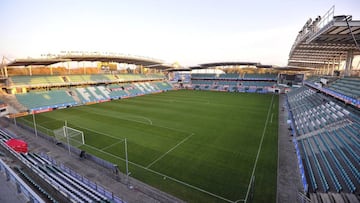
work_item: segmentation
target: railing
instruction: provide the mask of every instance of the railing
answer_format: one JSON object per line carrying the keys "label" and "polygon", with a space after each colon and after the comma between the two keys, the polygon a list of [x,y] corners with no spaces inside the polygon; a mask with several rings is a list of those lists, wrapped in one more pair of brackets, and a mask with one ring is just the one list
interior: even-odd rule
{"label": "railing", "polygon": [[322,17],[320,21],[315,25],[314,26],[312,32],[315,33],[322,29],[324,27],[333,20],[335,8],[335,6],[332,6]]}
{"label": "railing", "polygon": [[44,200],[43,200],[18,176],[17,175],[13,170],[8,167],[6,163],[5,164],[1,158],[0,161],[0,173],[2,170],[6,174],[7,180],[11,181],[12,182],[16,185],[18,191],[16,192],[21,193],[29,200],[29,202],[38,203],[44,203]]}
{"label": "railing", "polygon": [[295,127],[293,123],[293,116],[291,111],[290,110],[290,106],[287,97],[286,102],[286,106],[288,110],[288,115],[290,122],[290,124],[289,122],[291,128],[293,137],[292,141],[294,145],[296,152],[298,163],[299,168],[300,172],[301,179],[304,191],[306,194],[308,191],[308,185],[305,174],[304,166],[302,162],[301,154],[299,149],[297,140],[296,139],[296,134]]}
{"label": "railing", "polygon": [[334,16],[335,6],[332,6],[320,19],[320,16],[313,21],[310,19],[306,22],[302,29],[299,33],[295,40],[294,45],[293,43],[290,53],[290,57],[291,55],[291,54],[298,44],[304,40],[305,39],[311,38],[313,36],[319,31],[327,25],[332,21]]}
{"label": "railing", "polygon": [[301,192],[298,192],[297,198],[297,202],[300,203],[310,203],[311,202],[310,198],[306,196],[307,195]]}

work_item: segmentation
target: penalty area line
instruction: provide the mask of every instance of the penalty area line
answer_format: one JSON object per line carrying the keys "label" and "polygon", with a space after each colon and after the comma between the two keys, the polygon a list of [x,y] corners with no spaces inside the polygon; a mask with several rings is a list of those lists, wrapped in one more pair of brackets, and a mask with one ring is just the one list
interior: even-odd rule
{"label": "penalty area line", "polygon": [[114,143],[105,147],[100,149],[101,151],[102,149],[102,151],[107,149],[113,146],[121,143],[125,141],[124,140],[120,140],[120,141]]}
{"label": "penalty area line", "polygon": [[190,135],[185,138],[177,144],[162,155],[152,162],[147,166],[145,167],[148,168],[150,167],[165,156],[176,148],[187,140],[195,134],[193,133],[190,134]]}

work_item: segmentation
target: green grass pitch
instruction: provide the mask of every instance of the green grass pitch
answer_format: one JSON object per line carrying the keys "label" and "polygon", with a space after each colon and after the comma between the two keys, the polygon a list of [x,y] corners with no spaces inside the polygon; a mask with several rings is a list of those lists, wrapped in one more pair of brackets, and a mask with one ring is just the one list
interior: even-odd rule
{"label": "green grass pitch", "polygon": [[[254,202],[275,202],[276,194],[278,115],[278,96],[270,94],[258,94],[179,90],[97,104],[70,108],[36,115],[36,121],[40,130],[44,127],[52,130],[61,127],[66,119],[69,126],[84,131],[86,145],[80,147],[88,152],[117,164],[122,172],[125,172],[125,164],[123,160],[125,156],[123,138],[127,138],[128,144],[129,171],[133,177],[189,202],[221,202],[242,200],[246,196],[258,151],[259,153],[255,175]],[[18,122],[32,122],[32,116],[18,119]],[[259,151],[261,139],[263,145]]]}

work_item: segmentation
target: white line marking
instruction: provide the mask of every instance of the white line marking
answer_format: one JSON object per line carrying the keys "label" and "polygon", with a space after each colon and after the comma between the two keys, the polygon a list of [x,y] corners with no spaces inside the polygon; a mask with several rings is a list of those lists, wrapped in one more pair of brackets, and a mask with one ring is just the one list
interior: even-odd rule
{"label": "white line marking", "polygon": [[271,117],[270,123],[272,123],[273,118],[273,114],[272,112]]}
{"label": "white line marking", "polygon": [[[139,118],[144,118],[145,120],[149,121],[150,125],[153,125],[153,123],[151,119],[148,118],[143,116],[136,116],[136,117],[139,117]],[[135,117],[135,116],[134,116]]]}
{"label": "white line marking", "polygon": [[[152,125],[153,124],[152,120],[148,118],[143,116],[140,116],[128,114],[121,113],[124,115],[119,114],[112,116],[111,117],[124,120],[140,123],[144,124],[148,124]],[[104,110],[94,109],[90,107],[86,107],[87,110],[88,108],[87,112],[91,111],[92,112],[95,114],[96,114],[104,116],[104,111],[105,112],[109,112],[108,110]],[[130,119],[133,118],[140,118],[145,120],[148,122],[144,122],[134,119]],[[103,113],[99,113],[99,112],[103,112]]]}
{"label": "white line marking", "polygon": [[120,141],[107,146],[101,149],[102,150],[108,149],[109,148],[115,145],[122,143],[124,140],[120,140]]}
{"label": "white line marking", "polygon": [[162,155],[152,162],[147,166],[145,167],[148,168],[149,168],[154,164],[165,156],[176,148],[187,140],[195,134],[193,133],[190,134],[190,135],[185,138],[177,144]]}
{"label": "white line marking", "polygon": [[[127,162],[142,169],[143,169],[151,172],[160,176],[165,177],[173,181],[191,188],[217,198],[225,201],[228,202],[232,203],[233,201],[223,197],[210,192],[193,185],[190,184],[177,179],[166,175],[162,173],[155,171],[149,168],[143,166],[139,164],[129,161]],[[123,161],[125,161],[125,159],[107,152],[92,146],[86,144],[84,145],[95,150],[100,151],[103,153],[108,155],[119,159]],[[113,137],[103,133],[87,128],[77,125],[78,127],[101,134],[108,136],[113,138]],[[186,131],[178,130],[173,128],[162,126],[157,126],[159,127],[166,128],[180,132],[184,132]],[[194,134],[195,133],[191,133],[188,137],[181,141],[184,142]],[[178,143],[179,146],[182,143]]]}
{"label": "white line marking", "polygon": [[[151,119],[149,119],[151,122],[147,123],[141,121],[130,119],[126,119],[127,116],[132,116],[130,115],[124,114],[124,116],[112,116],[115,118],[119,118],[119,119],[131,121],[143,124],[150,125],[150,124],[152,125],[152,122]],[[188,134],[192,133],[192,132],[181,130],[165,126],[159,125],[153,125],[153,126],[158,127],[159,127],[172,130],[179,132],[183,132]],[[91,109],[87,111],[91,111],[95,113],[96,114],[101,115],[103,115],[98,113],[95,111],[99,111],[100,110],[95,110]],[[136,117],[140,117],[142,116],[138,116]],[[86,107],[89,108],[91,107]]]}
{"label": "white line marking", "polygon": [[267,126],[270,114],[272,103],[273,105],[273,100],[274,96],[273,94],[272,99],[270,105],[268,109],[267,117],[266,120],[263,131],[259,146],[255,161],[251,176],[250,175],[250,179],[247,192],[245,198],[244,198],[246,203],[247,201],[250,190],[250,187],[252,178],[254,175],[256,168],[258,160],[262,147],[262,145],[263,141]]}
{"label": "white line marking", "polygon": [[[193,189],[204,193],[217,198],[225,201],[231,203],[233,203],[233,201],[223,197],[210,192],[195,186],[177,179],[166,175],[164,174],[153,170],[145,167],[139,164],[129,161],[128,162],[128,163],[153,173],[162,177],[166,177],[166,178],[183,185],[189,187]],[[100,151],[103,153],[115,158],[117,158],[125,162],[125,159],[107,152],[105,151],[99,150],[99,149],[89,145],[86,144],[84,145],[95,150]]]}
{"label": "white line marking", "polygon": [[121,140],[123,140],[123,138],[116,137],[102,132],[88,128],[81,125],[77,125],[76,123],[75,127],[76,126],[83,129],[97,133],[103,135],[110,137],[114,139]]}

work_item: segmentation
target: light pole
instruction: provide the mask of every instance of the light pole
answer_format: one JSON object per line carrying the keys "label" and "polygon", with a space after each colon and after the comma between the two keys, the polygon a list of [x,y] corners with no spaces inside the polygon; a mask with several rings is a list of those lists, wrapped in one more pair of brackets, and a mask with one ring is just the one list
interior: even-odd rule
{"label": "light pole", "polygon": [[64,132],[67,140],[68,149],[69,155],[71,155],[70,146],[68,132],[67,124],[67,120],[65,120]]}
{"label": "light pole", "polygon": [[127,181],[129,181],[129,177],[128,164],[128,160],[127,145],[127,140],[126,137],[124,141],[125,147],[125,151],[126,165],[126,171]]}
{"label": "light pole", "polygon": [[36,121],[35,116],[34,110],[33,112],[33,119],[34,129],[36,137],[38,136],[37,129]]}

